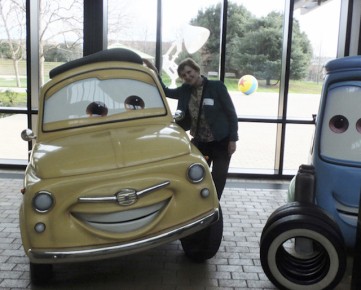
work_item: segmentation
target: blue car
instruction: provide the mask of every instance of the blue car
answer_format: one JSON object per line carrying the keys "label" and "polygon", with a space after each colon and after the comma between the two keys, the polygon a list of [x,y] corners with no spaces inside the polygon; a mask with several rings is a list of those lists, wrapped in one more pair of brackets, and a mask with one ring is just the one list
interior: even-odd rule
{"label": "blue car", "polygon": [[353,56],[332,60],[326,66],[326,76],[323,86],[319,110],[316,120],[316,127],[310,155],[310,164],[301,165],[297,174],[291,181],[288,193],[288,203],[275,210],[268,219],[263,229],[260,244],[260,254],[263,270],[270,280],[280,289],[333,289],[343,277],[346,267],[347,249],[355,248],[360,195],[361,191],[361,56]]}

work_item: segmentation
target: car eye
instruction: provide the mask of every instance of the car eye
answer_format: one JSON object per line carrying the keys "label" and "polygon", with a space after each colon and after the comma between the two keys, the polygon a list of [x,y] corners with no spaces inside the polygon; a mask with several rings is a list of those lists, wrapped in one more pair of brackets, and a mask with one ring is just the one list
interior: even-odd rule
{"label": "car eye", "polygon": [[192,164],[188,169],[188,178],[191,182],[196,183],[198,183],[202,181],[204,177],[205,173],[205,171],[204,167],[200,164]]}
{"label": "car eye", "polygon": [[50,192],[43,191],[38,192],[33,199],[33,206],[36,211],[39,212],[43,213],[48,211],[53,207],[54,203],[54,199]]}
{"label": "car eye", "polygon": [[329,122],[329,126],[332,132],[333,131],[335,133],[342,133],[346,131],[348,129],[349,123],[346,117],[345,117],[341,115],[336,115],[331,118]]}
{"label": "car eye", "polygon": [[361,133],[361,118],[359,119],[358,120],[356,124],[356,128],[357,132]]}

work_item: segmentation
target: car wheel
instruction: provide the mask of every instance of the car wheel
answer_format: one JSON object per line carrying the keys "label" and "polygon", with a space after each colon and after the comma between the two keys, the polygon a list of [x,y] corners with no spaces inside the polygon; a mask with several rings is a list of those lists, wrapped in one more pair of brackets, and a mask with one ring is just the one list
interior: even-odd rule
{"label": "car wheel", "polygon": [[[276,219],[277,213],[268,221],[262,233],[260,247],[260,254],[261,264],[265,273],[271,282],[280,289],[311,289],[315,290],[322,289],[333,289],[340,281],[343,277],[346,267],[346,250],[342,235],[337,231],[338,225],[319,208],[313,205],[303,206],[303,210],[300,214],[300,209],[296,207],[293,210],[287,209],[287,214],[280,214]],[[302,243],[305,242],[306,247],[302,250]],[[305,207],[310,209],[310,215]],[[320,212],[317,217],[316,211]]]}
{"label": "car wheel", "polygon": [[30,263],[30,276],[32,284],[36,285],[40,285],[44,284],[50,280],[52,276],[52,264],[38,264]]}
{"label": "car wheel", "polygon": [[186,256],[196,262],[202,262],[213,257],[217,253],[221,243],[223,235],[223,216],[221,208],[219,206],[219,217],[218,221],[206,228],[187,237],[181,239],[181,244]]}

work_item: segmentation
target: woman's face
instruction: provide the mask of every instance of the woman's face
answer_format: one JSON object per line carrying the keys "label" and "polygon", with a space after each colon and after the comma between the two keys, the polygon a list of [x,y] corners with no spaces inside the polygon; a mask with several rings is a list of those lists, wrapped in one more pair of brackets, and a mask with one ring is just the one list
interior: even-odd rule
{"label": "woman's face", "polygon": [[193,86],[198,86],[202,81],[201,77],[199,72],[195,70],[191,67],[187,65],[186,65],[182,71],[180,72],[180,76],[185,83],[190,85]]}

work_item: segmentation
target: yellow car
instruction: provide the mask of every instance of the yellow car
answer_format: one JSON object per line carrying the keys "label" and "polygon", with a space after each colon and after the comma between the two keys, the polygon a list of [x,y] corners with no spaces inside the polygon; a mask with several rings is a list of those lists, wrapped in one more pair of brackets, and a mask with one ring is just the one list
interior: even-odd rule
{"label": "yellow car", "polygon": [[213,181],[205,159],[191,142],[188,136],[175,122],[161,86],[155,73],[143,65],[142,59],[131,51],[123,49],[110,49],[65,64],[50,71],[51,80],[41,88],[37,132],[27,129],[22,132],[22,138],[34,144],[25,174],[22,203],[20,209],[20,224],[23,247],[30,261],[31,282],[39,284],[51,278],[52,264],[86,261],[115,257],[141,251],[179,239],[187,256],[196,261],[202,261],[213,257],[217,252],[222,239],[223,227],[222,215]]}

